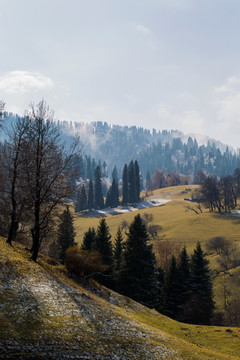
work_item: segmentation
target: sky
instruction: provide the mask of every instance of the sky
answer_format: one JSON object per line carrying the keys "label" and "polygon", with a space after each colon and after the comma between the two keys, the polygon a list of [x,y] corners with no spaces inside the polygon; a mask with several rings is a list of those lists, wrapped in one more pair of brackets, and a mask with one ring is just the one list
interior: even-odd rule
{"label": "sky", "polygon": [[31,103],[38,103],[43,97],[54,111],[57,119],[72,121],[105,121],[110,124],[133,125],[150,129],[165,130],[177,129],[184,132],[207,135],[235,147],[240,147],[240,0],[53,0],[0,0],[0,65],[0,98],[6,102],[6,110],[22,115]]}

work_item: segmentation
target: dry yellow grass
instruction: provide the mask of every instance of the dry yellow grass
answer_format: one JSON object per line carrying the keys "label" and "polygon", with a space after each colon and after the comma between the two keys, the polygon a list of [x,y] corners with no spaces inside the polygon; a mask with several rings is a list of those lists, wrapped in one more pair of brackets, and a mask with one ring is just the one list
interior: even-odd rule
{"label": "dry yellow grass", "polygon": [[227,328],[219,327],[197,326],[179,323],[114,292],[94,283],[88,290],[76,283],[65,275],[62,267],[41,255],[38,265],[29,261],[29,253],[20,245],[14,244],[13,248],[7,245],[4,240],[0,238],[0,264],[1,268],[0,281],[0,288],[6,290],[0,292],[1,309],[0,348],[11,358],[27,357],[34,352],[36,358],[44,353],[46,358],[57,358],[64,355],[68,355],[72,357],[85,354],[89,359],[115,355],[118,359],[127,358],[133,360],[149,359],[196,360],[214,359],[223,360],[238,359],[240,355],[239,339],[240,335],[240,329],[232,327],[232,332],[226,332]]}
{"label": "dry yellow grass", "polygon": [[[184,200],[184,198],[191,198],[191,194],[195,190],[197,186],[178,186],[154,191],[151,197],[156,198],[166,198],[172,201],[161,206],[113,216],[107,216],[107,223],[114,238],[118,227],[123,221],[127,221],[130,225],[137,213],[143,214],[147,212],[153,214],[153,224],[161,225],[162,229],[159,233],[158,241],[165,239],[169,241],[186,245],[190,253],[199,241],[204,245],[207,240],[214,236],[224,236],[240,243],[240,230],[239,232],[240,217],[233,217],[211,213],[206,209],[202,207],[202,214],[197,208],[197,204]],[[75,215],[76,242],[81,243],[85,231],[91,226],[97,228],[99,222],[99,218]],[[189,205],[200,213],[196,214],[193,210],[189,209]],[[186,189],[192,190],[185,193]]]}
{"label": "dry yellow grass", "polygon": [[[147,212],[153,215],[153,220],[152,224],[156,224],[162,227],[157,239],[153,240],[153,245],[155,249],[159,241],[166,240],[181,247],[186,246],[190,255],[196,246],[197,242],[200,241],[205,251],[205,243],[209,238],[217,236],[223,236],[234,241],[240,245],[240,217],[227,216],[216,213],[212,213],[207,209],[202,206],[202,212],[199,211],[197,204],[183,199],[191,199],[192,194],[199,187],[195,185],[181,186],[161,189],[154,191],[151,195],[152,198],[162,198],[172,200],[161,206],[137,211],[114,216],[108,216],[106,220],[112,234],[113,242],[117,231],[118,226],[124,221],[131,223],[137,213],[143,214]],[[75,216],[76,241],[81,244],[84,232],[91,226],[97,228],[99,222],[99,218],[87,217],[79,217]],[[214,281],[214,289],[217,308],[222,309],[223,304],[222,293],[222,280],[220,274]],[[212,269],[219,269],[216,254],[210,255],[208,257]],[[197,215],[191,208],[197,210]],[[240,268],[235,270],[240,273]],[[237,292],[234,289],[233,295]]]}

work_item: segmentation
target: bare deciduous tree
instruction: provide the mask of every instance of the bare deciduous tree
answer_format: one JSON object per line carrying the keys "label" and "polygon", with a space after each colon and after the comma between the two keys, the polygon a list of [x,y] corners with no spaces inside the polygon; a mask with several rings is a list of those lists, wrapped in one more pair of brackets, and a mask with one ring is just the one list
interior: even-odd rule
{"label": "bare deciduous tree", "polygon": [[7,242],[10,244],[14,241],[16,237],[19,224],[25,214],[26,205],[27,205],[25,192],[23,190],[23,183],[21,178],[23,162],[23,147],[24,139],[27,135],[28,119],[24,118],[17,118],[16,123],[12,124],[12,129],[8,132],[9,138],[5,151],[5,160],[4,165],[5,171],[7,175],[7,182],[6,186],[5,191],[9,198],[10,223]]}
{"label": "bare deciduous tree", "polygon": [[77,140],[67,152],[61,141],[60,133],[54,121],[54,113],[49,108],[45,101],[41,100],[36,106],[32,104],[27,115],[29,122],[29,126],[24,146],[24,182],[27,186],[28,197],[33,211],[32,224],[32,237],[33,241],[32,252],[32,260],[36,261],[41,241],[42,235],[49,226],[53,210],[65,200],[72,192],[71,185],[72,185],[68,179],[71,163],[75,155],[78,144]]}
{"label": "bare deciduous tree", "polygon": [[173,255],[177,258],[179,257],[181,250],[181,244],[174,244],[167,240],[163,240],[165,241],[159,241],[156,246],[156,249],[155,249],[158,265],[165,271],[170,263]]}

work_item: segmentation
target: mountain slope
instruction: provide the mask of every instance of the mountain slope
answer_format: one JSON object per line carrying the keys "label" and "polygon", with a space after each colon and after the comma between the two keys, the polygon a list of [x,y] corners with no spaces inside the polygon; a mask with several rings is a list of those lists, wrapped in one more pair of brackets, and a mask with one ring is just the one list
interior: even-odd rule
{"label": "mountain slope", "polygon": [[233,329],[233,333],[226,333],[226,329],[213,327],[199,327],[178,323],[113,292],[94,283],[87,290],[69,279],[64,273],[63,267],[41,256],[38,264],[28,261],[29,253],[20,245],[14,243],[14,248],[9,247],[1,238],[0,243],[0,308],[0,359],[8,358],[13,359],[66,359],[70,358],[79,359],[207,359],[236,359],[240,357],[239,344],[240,329]]}

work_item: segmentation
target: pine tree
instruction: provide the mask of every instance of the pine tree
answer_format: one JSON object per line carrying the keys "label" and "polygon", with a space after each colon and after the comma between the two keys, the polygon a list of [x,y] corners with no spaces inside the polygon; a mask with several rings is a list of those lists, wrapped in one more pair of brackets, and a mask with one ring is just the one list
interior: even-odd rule
{"label": "pine tree", "polygon": [[114,276],[117,277],[120,269],[122,257],[123,247],[123,239],[121,229],[121,228],[119,225],[117,232],[115,240],[115,245],[113,253],[114,271]]}
{"label": "pine tree", "polygon": [[208,265],[209,263],[203,251],[200,243],[198,243],[191,258],[190,266],[191,272],[191,294],[190,299],[187,303],[185,307],[185,314],[184,314],[186,321],[195,324],[201,324],[210,325],[212,316],[214,308],[213,293],[213,285],[212,283],[210,269]]}
{"label": "pine tree", "polygon": [[141,183],[140,178],[140,171],[139,166],[137,160],[136,160],[134,164],[135,171],[135,175],[136,189],[136,201],[138,202],[140,198]]}
{"label": "pine tree", "polygon": [[94,228],[95,227],[89,227],[88,231],[84,233],[83,241],[81,249],[82,248],[84,250],[91,251],[93,247],[93,245],[95,241],[96,236],[96,232]]}
{"label": "pine tree", "polygon": [[109,232],[109,228],[104,218],[101,218],[97,231],[97,232],[93,246],[93,250],[98,251],[102,256],[103,262],[108,265],[112,265],[112,249],[111,236]]}
{"label": "pine tree", "polygon": [[119,205],[119,197],[118,184],[115,179],[113,179],[111,189],[111,193],[112,205],[110,206],[115,207]]}
{"label": "pine tree", "polygon": [[179,279],[179,275],[175,256],[172,256],[172,258],[166,273],[164,281],[163,294],[163,304],[164,314],[170,317],[175,319],[177,318],[178,310],[178,304],[179,288],[178,283]]}
{"label": "pine tree", "polygon": [[127,205],[128,203],[128,193],[129,195],[128,186],[128,169],[127,164],[125,164],[123,169],[122,182],[122,201],[123,205]]}
{"label": "pine tree", "polygon": [[116,166],[115,166],[112,172],[112,181],[114,178],[117,184],[118,182],[118,174]]}
{"label": "pine tree", "polygon": [[104,208],[104,202],[102,190],[101,177],[101,170],[99,164],[96,168],[95,172],[94,181],[95,179],[94,183],[95,203],[95,207],[96,209],[100,209]]}
{"label": "pine tree", "polygon": [[107,194],[106,199],[105,206],[108,207],[115,207],[119,205],[119,197],[118,186],[114,178],[112,181],[112,184],[109,189]]}
{"label": "pine tree", "polygon": [[88,198],[88,204],[87,206],[89,210],[92,210],[94,207],[94,198],[93,187],[93,183],[91,179],[89,183]]}
{"label": "pine tree", "polygon": [[178,320],[183,321],[185,321],[183,314],[183,310],[191,293],[191,284],[190,263],[190,259],[187,252],[186,247],[184,247],[181,252],[178,266],[179,278],[178,285],[179,289],[178,304]]}
{"label": "pine tree", "polygon": [[59,216],[61,221],[58,228],[58,234],[59,254],[59,258],[62,263],[66,262],[65,261],[65,258],[66,250],[70,247],[74,245],[75,231],[74,233],[73,217],[71,213],[70,214],[69,206],[67,206],[63,213]]}
{"label": "pine tree", "polygon": [[111,185],[107,193],[105,203],[105,207],[108,208],[106,207],[111,207],[112,205],[112,187]]}
{"label": "pine tree", "polygon": [[92,180],[93,178],[94,171],[93,173],[92,168],[91,156],[87,156],[86,154],[85,159],[86,174],[87,178]]}
{"label": "pine tree", "polygon": [[117,283],[117,289],[123,294],[149,307],[154,307],[157,301],[157,285],[156,270],[155,266],[156,262],[155,256],[152,250],[152,246],[148,244],[149,239],[145,223],[138,214],[130,226],[122,258],[121,266]]}
{"label": "pine tree", "polygon": [[78,197],[76,207],[76,212],[77,212],[87,209],[88,203],[87,199],[87,195],[86,190],[84,184],[83,184],[81,188],[79,194],[78,192]]}
{"label": "pine tree", "polygon": [[128,190],[129,188],[128,197],[128,201],[129,203],[133,203],[137,202],[137,195],[136,184],[136,180],[135,167],[133,161],[131,161],[128,167]]}

